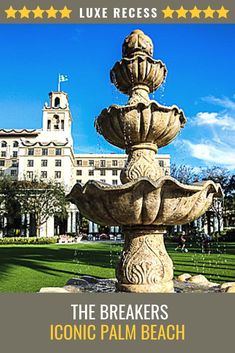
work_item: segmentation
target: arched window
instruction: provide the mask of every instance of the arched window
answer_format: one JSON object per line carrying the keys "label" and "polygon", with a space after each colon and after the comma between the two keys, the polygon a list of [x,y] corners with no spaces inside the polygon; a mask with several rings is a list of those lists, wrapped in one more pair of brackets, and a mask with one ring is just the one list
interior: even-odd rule
{"label": "arched window", "polygon": [[2,141],[1,143],[1,147],[7,147],[7,142],[6,141]]}
{"label": "arched window", "polygon": [[58,115],[55,114],[53,117],[54,130],[58,130],[59,128],[59,120],[60,120]]}
{"label": "arched window", "polygon": [[13,147],[18,147],[19,145],[18,141],[14,141],[13,143]]}
{"label": "arched window", "polygon": [[60,98],[58,97],[56,97],[54,102],[54,106],[57,107],[61,106],[60,105]]}

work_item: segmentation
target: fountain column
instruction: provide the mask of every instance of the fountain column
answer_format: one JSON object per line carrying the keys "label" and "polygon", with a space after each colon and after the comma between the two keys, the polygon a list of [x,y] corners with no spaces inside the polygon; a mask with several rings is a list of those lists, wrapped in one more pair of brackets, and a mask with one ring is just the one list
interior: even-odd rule
{"label": "fountain column", "polygon": [[168,292],[174,292],[173,281],[173,264],[171,259],[167,253],[164,243],[164,237],[165,229],[160,227],[146,226],[135,226],[131,227],[124,227],[125,243],[121,259],[117,267],[117,271],[116,275],[118,280],[117,289],[121,291],[130,292]]}

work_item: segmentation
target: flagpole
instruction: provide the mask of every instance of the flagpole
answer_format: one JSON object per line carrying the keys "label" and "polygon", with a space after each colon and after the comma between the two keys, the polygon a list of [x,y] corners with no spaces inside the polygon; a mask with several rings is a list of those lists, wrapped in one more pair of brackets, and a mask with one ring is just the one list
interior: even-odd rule
{"label": "flagpole", "polygon": [[60,75],[59,73],[58,80],[58,92],[60,92]]}

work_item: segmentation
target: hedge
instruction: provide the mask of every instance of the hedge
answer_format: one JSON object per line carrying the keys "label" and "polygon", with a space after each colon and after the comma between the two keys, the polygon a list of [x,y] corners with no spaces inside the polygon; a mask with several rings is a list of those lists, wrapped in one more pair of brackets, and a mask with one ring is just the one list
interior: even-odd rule
{"label": "hedge", "polygon": [[19,245],[30,244],[34,245],[33,244],[37,245],[42,244],[53,244],[57,243],[58,239],[58,237],[56,236],[54,237],[8,237],[0,238],[0,245],[21,244]]}

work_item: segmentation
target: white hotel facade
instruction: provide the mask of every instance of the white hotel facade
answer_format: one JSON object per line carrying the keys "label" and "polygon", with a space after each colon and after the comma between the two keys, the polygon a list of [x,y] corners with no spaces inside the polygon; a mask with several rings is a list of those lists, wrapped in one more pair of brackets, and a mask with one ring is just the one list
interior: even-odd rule
{"label": "white hotel facade", "polygon": [[[49,103],[45,103],[43,110],[43,120],[41,129],[8,129],[0,128],[0,177],[8,175],[17,180],[28,179],[32,179],[36,177],[46,181],[52,179],[64,184],[65,188],[68,193],[76,182],[85,183],[89,180],[98,180],[109,184],[116,185],[120,184],[120,173],[125,164],[127,157],[125,154],[75,154],[73,147],[73,140],[71,132],[72,118],[67,94],[63,92],[51,92],[49,95]],[[53,216],[42,227],[40,232],[41,236],[51,236],[55,234],[70,233],[74,233],[78,231],[78,216],[79,212],[75,206],[70,203],[67,219],[63,227],[57,223]],[[163,155],[157,154],[156,161],[164,170],[165,174],[170,174],[170,155]],[[93,226],[91,222],[88,229],[92,230]],[[6,219],[3,219],[3,227],[6,222]]]}

